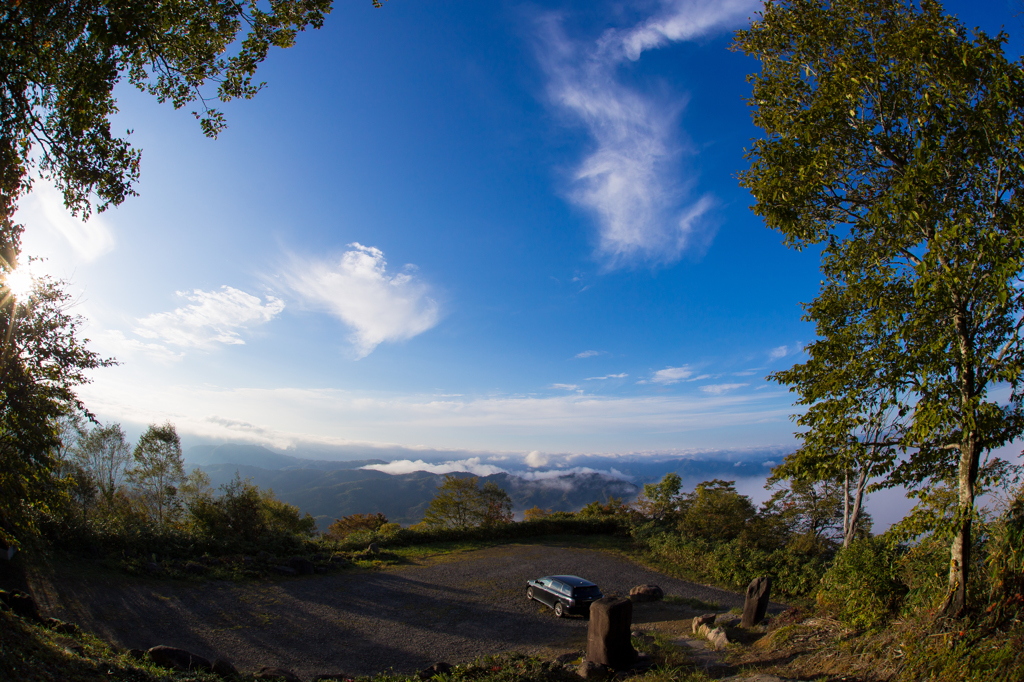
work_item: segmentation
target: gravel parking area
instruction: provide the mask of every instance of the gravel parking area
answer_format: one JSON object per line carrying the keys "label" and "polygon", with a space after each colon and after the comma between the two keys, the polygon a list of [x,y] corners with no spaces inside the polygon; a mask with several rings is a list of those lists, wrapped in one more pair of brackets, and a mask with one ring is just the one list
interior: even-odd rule
{"label": "gravel parking area", "polygon": [[[242,584],[221,581],[192,584],[108,575],[87,577],[71,573],[55,575],[34,590],[42,608],[50,615],[79,624],[122,647],[144,649],[160,644],[184,648],[209,658],[220,657],[232,661],[240,671],[252,671],[266,665],[291,669],[306,679],[325,673],[371,674],[392,669],[400,673],[419,670],[438,660],[460,663],[485,654],[512,651],[536,654],[558,653],[584,647],[588,622],[581,617],[557,619],[549,608],[525,599],[526,580],[550,574],[575,574],[596,582],[606,594],[627,595],[633,585],[658,583],[667,594],[719,603],[723,610],[744,604],[742,595],[677,580],[600,551],[560,546],[531,544],[502,546],[438,558],[422,565]],[[680,618],[693,616],[688,610],[677,606]],[[633,622],[643,623],[642,608]]]}

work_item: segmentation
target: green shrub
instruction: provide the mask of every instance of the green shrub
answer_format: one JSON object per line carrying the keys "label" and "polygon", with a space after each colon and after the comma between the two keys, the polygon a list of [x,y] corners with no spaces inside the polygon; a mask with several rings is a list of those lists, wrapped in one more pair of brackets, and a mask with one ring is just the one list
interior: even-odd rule
{"label": "green shrub", "polygon": [[840,551],[822,579],[817,598],[819,605],[833,612],[843,623],[856,628],[876,628],[885,624],[901,608],[907,590],[900,578],[902,550],[891,546],[884,537],[879,536],[859,540]]}

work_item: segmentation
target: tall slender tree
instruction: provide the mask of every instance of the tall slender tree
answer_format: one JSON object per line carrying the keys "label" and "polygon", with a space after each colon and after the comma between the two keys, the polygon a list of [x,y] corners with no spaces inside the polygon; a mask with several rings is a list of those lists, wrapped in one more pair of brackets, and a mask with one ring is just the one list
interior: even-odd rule
{"label": "tall slender tree", "polygon": [[[933,0],[923,0],[917,8],[907,0],[770,0],[750,28],[737,33],[735,47],[761,60],[762,71],[752,77],[752,119],[766,134],[749,149],[750,167],[740,178],[755,198],[754,210],[794,248],[820,247],[824,285],[810,316],[842,327],[844,311],[854,311],[865,332],[890,339],[899,351],[882,374],[900,392],[903,417],[900,456],[883,483],[917,488],[930,481],[955,481],[959,505],[952,521],[948,591],[940,614],[953,617],[965,612],[976,487],[982,453],[1012,440],[1024,431],[1021,378],[1024,356],[1020,333],[1024,318],[1024,206],[1019,195],[1024,184],[1024,73],[1002,53],[1007,36],[970,32]],[[1009,399],[997,400],[991,393],[1000,384],[1013,388]]]}
{"label": "tall slender tree", "polygon": [[177,487],[185,478],[185,472],[180,439],[173,424],[168,422],[162,425],[150,425],[137,444],[133,453],[134,466],[129,473],[130,478],[142,489],[144,498],[160,526],[165,524],[167,511],[177,497]]}
{"label": "tall slender tree", "polygon": [[109,503],[125,478],[131,462],[132,447],[120,425],[115,423],[97,427],[87,432],[80,442],[75,454],[83,468],[89,471],[104,499]]}

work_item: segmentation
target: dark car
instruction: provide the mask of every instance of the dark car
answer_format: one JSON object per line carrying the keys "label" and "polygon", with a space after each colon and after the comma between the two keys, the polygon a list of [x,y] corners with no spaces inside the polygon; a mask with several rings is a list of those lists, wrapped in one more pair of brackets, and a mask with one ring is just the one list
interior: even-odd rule
{"label": "dark car", "polygon": [[566,575],[556,575],[528,581],[527,598],[539,601],[553,608],[556,616],[561,617],[568,613],[577,613],[589,618],[589,611],[591,603],[603,597],[597,585],[578,576]]}

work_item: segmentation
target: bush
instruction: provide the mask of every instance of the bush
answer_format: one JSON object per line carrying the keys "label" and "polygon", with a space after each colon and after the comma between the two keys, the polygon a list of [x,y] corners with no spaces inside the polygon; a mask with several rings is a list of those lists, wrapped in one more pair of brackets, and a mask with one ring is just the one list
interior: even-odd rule
{"label": "bush", "polygon": [[373,514],[353,514],[335,520],[324,533],[325,537],[335,540],[342,541],[354,533],[362,531],[374,532],[388,524],[388,520],[384,514],[379,513]]}
{"label": "bush", "polygon": [[902,550],[889,544],[886,538],[880,536],[858,540],[840,551],[824,576],[817,597],[818,605],[831,611],[843,622],[851,627],[873,629],[884,625],[902,606],[907,590],[900,578]]}

